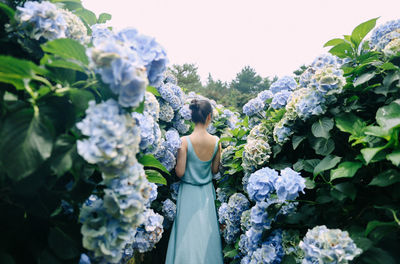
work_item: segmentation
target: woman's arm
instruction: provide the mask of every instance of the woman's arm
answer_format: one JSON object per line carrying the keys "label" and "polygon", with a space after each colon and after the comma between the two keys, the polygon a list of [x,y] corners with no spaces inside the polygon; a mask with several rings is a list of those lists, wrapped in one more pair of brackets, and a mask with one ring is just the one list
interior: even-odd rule
{"label": "woman's arm", "polygon": [[219,170],[220,161],[221,155],[221,143],[219,143],[218,148],[218,150],[213,160],[212,165],[212,172],[213,174],[217,174]]}
{"label": "woman's arm", "polygon": [[181,139],[182,141],[181,146],[178,150],[176,167],[175,168],[176,175],[180,178],[184,175],[186,167],[187,155],[187,142],[186,137],[182,137]]}

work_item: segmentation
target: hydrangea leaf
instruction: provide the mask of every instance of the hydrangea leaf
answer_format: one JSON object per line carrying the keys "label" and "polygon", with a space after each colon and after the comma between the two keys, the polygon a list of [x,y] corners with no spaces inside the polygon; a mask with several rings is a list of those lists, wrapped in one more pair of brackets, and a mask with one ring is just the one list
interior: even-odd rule
{"label": "hydrangea leaf", "polygon": [[360,136],[364,135],[363,134],[363,130],[366,125],[366,123],[360,118],[353,114],[345,113],[346,114],[342,114],[335,117],[336,126],[343,132],[349,133],[353,135]]}
{"label": "hydrangea leaf", "polygon": [[378,124],[383,127],[387,129],[395,128],[400,126],[400,99],[399,99],[386,106],[379,108],[376,115],[376,119]]}
{"label": "hydrangea leaf", "polygon": [[53,126],[45,118],[40,115],[39,110],[35,111],[31,109],[24,108],[8,116],[3,123],[0,136],[2,139],[0,143],[0,159],[2,164],[8,164],[4,168],[10,178],[16,180],[20,180],[26,177],[35,171],[44,161],[50,157],[53,145]]}
{"label": "hydrangea leaf", "polygon": [[324,158],[324,159],[320,161],[314,169],[313,173],[314,175],[315,176],[322,172],[333,168],[339,163],[342,158],[337,156],[331,155],[329,155]]}
{"label": "hydrangea leaf", "polygon": [[80,255],[80,251],[78,249],[76,243],[75,245],[75,241],[59,228],[52,228],[50,231],[48,239],[49,245],[50,247],[56,255],[62,259],[66,260],[68,259],[72,259]]}
{"label": "hydrangea leaf", "polygon": [[356,87],[359,86],[369,81],[373,78],[375,77],[376,73],[374,72],[368,72],[363,74],[358,77],[357,78],[354,82],[353,84],[355,88]]}
{"label": "hydrangea leaf", "polygon": [[159,169],[164,172],[170,175],[170,173],[156,158],[152,155],[144,155],[138,160],[143,166],[147,167],[151,167]]}
{"label": "hydrangea leaf", "polygon": [[332,55],[336,55],[337,57],[342,58],[353,57],[353,51],[352,47],[349,43],[345,42],[338,44],[329,50],[329,51]]}
{"label": "hydrangea leaf", "polygon": [[394,222],[383,222],[375,220],[368,222],[365,232],[365,236],[369,236],[367,235],[376,228],[380,226],[390,226],[397,227],[398,225],[397,223],[393,221]]}
{"label": "hydrangea leaf", "polygon": [[4,3],[0,3],[0,10],[9,17],[10,20],[14,19],[15,15],[15,11],[7,5]]}
{"label": "hydrangea leaf", "polygon": [[372,160],[377,154],[379,152],[386,148],[385,146],[381,147],[367,148],[361,149],[361,154],[362,154],[364,159],[367,165],[368,164],[372,161]]}
{"label": "hydrangea leaf", "polygon": [[395,150],[397,151],[394,151],[386,156],[386,158],[392,162],[394,164],[392,165],[399,166],[400,164],[400,150]]}
{"label": "hydrangea leaf", "polygon": [[323,47],[335,46],[344,42],[344,40],[339,38],[336,38],[332,39],[325,43]]}
{"label": "hydrangea leaf", "polygon": [[107,22],[108,21],[112,19],[112,15],[107,13],[101,13],[99,16],[98,20],[97,21],[98,24],[102,24]]}
{"label": "hydrangea leaf", "polygon": [[351,36],[351,40],[357,50],[358,48],[358,47],[367,34],[375,27],[376,23],[376,22],[378,18],[373,18],[375,19],[372,19],[362,23],[355,28],[354,29],[352,32]]}
{"label": "hydrangea leaf", "polygon": [[75,140],[72,136],[66,135],[61,135],[57,140],[54,146],[54,151],[53,149],[51,160],[51,168],[57,176],[61,176],[71,168],[75,159],[78,157]]}
{"label": "hydrangea leaf", "polygon": [[47,70],[41,68],[32,62],[30,61],[15,58],[8,56],[0,56],[0,82],[2,82],[14,85],[17,90],[24,90],[26,86],[31,79],[35,79],[38,73],[39,74],[43,75],[47,73]]}
{"label": "hydrangea leaf", "polygon": [[350,178],[354,176],[358,170],[359,169],[362,167],[362,163],[360,162],[351,162],[347,161],[340,164],[339,165],[337,169],[331,170],[330,177],[331,175],[331,181],[335,179],[342,178]]}
{"label": "hydrangea leaf", "polygon": [[372,181],[367,185],[371,186],[375,186],[384,187],[389,186],[396,183],[400,182],[400,173],[398,170],[392,169],[390,169],[386,171],[381,173],[374,177]]}
{"label": "hydrangea leaf", "polygon": [[156,96],[159,97],[161,96],[157,89],[155,87],[151,86],[147,86],[146,90]]}
{"label": "hydrangea leaf", "polygon": [[146,170],[146,175],[149,182],[160,184],[167,185],[167,181],[166,180],[158,171],[152,170]]}
{"label": "hydrangea leaf", "polygon": [[292,138],[293,151],[294,150],[295,150],[306,137],[304,136],[298,136],[294,135]]}
{"label": "hydrangea leaf", "polygon": [[335,143],[333,139],[331,138],[328,139],[324,138],[318,138],[312,141],[312,147],[315,151],[316,154],[325,156],[330,154],[335,148]]}
{"label": "hydrangea leaf", "polygon": [[349,182],[345,182],[333,186],[334,190],[336,190],[348,197],[354,200],[356,196],[357,190],[353,184]]}
{"label": "hydrangea leaf", "polygon": [[314,136],[318,138],[319,137],[326,138],[327,140],[330,136],[329,131],[333,128],[334,124],[333,119],[324,117],[324,118],[318,120],[317,122],[313,123],[312,127],[311,129]]}
{"label": "hydrangea leaf", "polygon": [[54,55],[67,60],[71,60],[75,62],[78,62],[85,66],[87,66],[89,62],[88,58],[86,54],[86,50],[84,46],[77,41],[70,39],[57,39],[47,42],[41,46],[44,52]]}

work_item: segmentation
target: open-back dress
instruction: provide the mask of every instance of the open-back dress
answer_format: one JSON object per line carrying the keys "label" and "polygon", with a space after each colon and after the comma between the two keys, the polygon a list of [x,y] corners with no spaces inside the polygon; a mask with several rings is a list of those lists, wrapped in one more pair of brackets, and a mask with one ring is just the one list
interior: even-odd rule
{"label": "open-back dress", "polygon": [[215,191],[212,182],[212,175],[211,166],[218,149],[218,138],[217,138],[213,154],[211,159],[207,161],[203,161],[199,159],[195,152],[189,137],[187,136],[188,147],[185,173],[181,180],[177,201],[177,211],[169,240],[168,249],[166,259],[166,264],[223,264],[221,241],[215,205]]}

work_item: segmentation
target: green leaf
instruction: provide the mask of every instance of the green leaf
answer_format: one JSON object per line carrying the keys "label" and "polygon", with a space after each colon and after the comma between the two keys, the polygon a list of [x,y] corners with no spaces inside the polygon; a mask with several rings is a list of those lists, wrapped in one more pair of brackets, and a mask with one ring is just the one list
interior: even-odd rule
{"label": "green leaf", "polygon": [[224,257],[229,258],[233,258],[239,254],[238,250],[236,249],[232,249],[234,250],[229,251],[224,254]]}
{"label": "green leaf", "polygon": [[305,185],[307,189],[314,189],[316,185],[314,181],[311,179],[307,177],[305,178],[306,182],[305,180]]}
{"label": "green leaf", "polygon": [[38,111],[35,112],[31,109],[22,109],[8,116],[4,121],[1,127],[0,136],[0,163],[6,164],[5,169],[9,177],[15,180],[20,180],[26,177],[35,171],[44,161],[50,157],[53,145],[53,128],[49,122],[40,115]]}
{"label": "green leaf", "polygon": [[363,74],[358,77],[357,78],[354,82],[353,84],[355,88],[356,87],[359,86],[367,82],[373,78],[375,77],[376,73],[374,72],[368,72]]}
{"label": "green leaf", "polygon": [[72,166],[74,161],[78,156],[74,137],[67,135],[61,135],[57,140],[54,146],[54,149],[52,153],[50,165],[53,172],[59,177],[61,176],[69,170],[70,170]]}
{"label": "green leaf", "polygon": [[369,164],[374,157],[375,157],[377,153],[386,148],[384,145],[383,147],[367,148],[361,149],[361,154],[362,154],[364,159],[366,162],[366,164]]}
{"label": "green leaf", "polygon": [[157,89],[155,87],[151,86],[147,86],[147,89],[146,90],[156,96],[159,97],[161,96]]}
{"label": "green leaf", "polygon": [[379,126],[369,126],[365,128],[364,133],[367,135],[371,135],[377,137],[383,138],[389,141],[391,135],[389,130],[381,127]]}
{"label": "green leaf", "polygon": [[341,183],[333,186],[334,189],[340,192],[353,200],[355,199],[357,191],[354,185],[354,184],[347,182],[343,183]]}
{"label": "green leaf", "polygon": [[392,185],[396,183],[400,182],[400,172],[394,169],[390,169],[381,173],[374,177],[372,181],[367,185],[371,186],[375,186],[384,187]]}
{"label": "green leaf", "polygon": [[14,10],[4,3],[0,3],[0,10],[9,17],[10,20],[13,20],[15,16],[15,12]]}
{"label": "green leaf", "polygon": [[335,38],[333,39],[332,39],[325,43],[323,47],[335,46],[339,44],[344,43],[344,40],[339,38]]}
{"label": "green leaf", "polygon": [[90,92],[85,90],[73,88],[72,87],[69,91],[69,97],[75,109],[76,114],[79,115],[83,114],[88,107],[88,105],[89,101],[94,100],[94,95]]}
{"label": "green leaf", "polygon": [[368,222],[365,232],[365,236],[369,236],[367,235],[377,227],[382,226],[389,226],[398,227],[398,225],[397,223],[393,221],[394,222],[383,222],[375,220]]}
{"label": "green leaf", "polygon": [[340,163],[337,169],[331,170],[331,181],[335,179],[342,178],[350,178],[354,176],[358,170],[359,169],[362,167],[362,163],[360,162],[351,162],[348,161]]}
{"label": "green leaf", "polygon": [[57,256],[64,260],[71,259],[78,257],[80,254],[80,252],[75,242],[75,241],[59,228],[51,228],[50,231],[48,238],[48,242],[49,246]]}
{"label": "green leaf", "polygon": [[391,70],[399,70],[399,67],[390,62],[387,62],[383,64],[380,67],[381,69],[386,71]]}
{"label": "green leaf", "polygon": [[306,139],[306,136],[296,136],[296,135],[292,137],[292,141],[293,149],[294,150],[298,147],[303,140]]}
{"label": "green leaf", "polygon": [[319,159],[311,159],[307,160],[304,160],[303,163],[303,167],[304,171],[311,173],[315,172],[314,171],[315,165],[316,167],[318,163],[319,164],[321,160]]}
{"label": "green leaf", "polygon": [[75,15],[79,16],[84,22],[90,26],[91,26],[97,23],[97,18],[95,14],[91,11],[83,8],[81,9],[75,10]]}
{"label": "green leaf", "polygon": [[335,148],[335,144],[333,139],[331,138],[328,139],[324,138],[318,138],[312,142],[312,148],[315,150],[316,154],[325,156],[330,154]]}
{"label": "green leaf", "polygon": [[106,13],[101,13],[99,16],[99,17],[97,21],[98,24],[102,24],[107,22],[108,21],[112,19],[112,16],[110,14]]}
{"label": "green leaf", "polygon": [[333,119],[324,117],[325,118],[323,118],[312,124],[312,128],[311,129],[314,136],[318,138],[319,137],[325,138],[327,139],[330,137],[329,132],[333,127],[334,125]]}
{"label": "green leaf", "polygon": [[376,119],[378,124],[386,129],[391,129],[400,126],[400,99],[394,101],[390,104],[386,106],[379,108],[376,115]]}
{"label": "green leaf", "polygon": [[372,247],[372,248],[365,252],[364,252],[360,258],[362,258],[362,264],[398,264],[398,263],[389,253],[385,251],[380,248]]}
{"label": "green leaf", "polygon": [[152,155],[145,155],[138,159],[138,161],[144,166],[147,167],[151,167],[156,168],[170,175],[170,173],[156,158]]}
{"label": "green leaf", "polygon": [[315,166],[313,173],[315,177],[317,175],[324,171],[329,170],[333,168],[340,162],[342,158],[337,156],[331,155],[329,155],[324,158],[324,159],[320,161],[316,167]]}
{"label": "green leaf", "polygon": [[386,156],[387,160],[391,161],[394,164],[392,165],[399,166],[400,164],[400,150],[396,150]]}
{"label": "green leaf", "polygon": [[146,175],[149,182],[160,184],[167,185],[167,181],[166,180],[158,171],[152,170],[146,170]]}
{"label": "green leaf", "polygon": [[332,55],[335,55],[341,58],[353,57],[353,50],[350,44],[346,42],[344,42],[339,44],[338,44],[331,48],[329,51]]}
{"label": "green leaf", "polygon": [[365,37],[375,26],[378,18],[373,18],[375,19],[372,19],[362,23],[356,27],[353,31],[351,35],[351,40],[352,42],[355,46],[357,48]]}
{"label": "green leaf", "polygon": [[84,46],[77,41],[70,39],[57,39],[45,43],[41,45],[44,52],[52,54],[64,59],[68,61],[77,62],[81,63],[83,66],[87,66],[89,62],[88,58],[86,54],[86,50]]}
{"label": "green leaf", "polygon": [[366,124],[362,119],[350,113],[347,113],[339,115],[335,118],[336,125],[340,131],[344,132],[349,133],[353,135],[360,136],[364,135],[363,134],[363,129],[365,128]]}
{"label": "green leaf", "polygon": [[0,56],[0,82],[8,83],[14,85],[16,89],[20,90],[24,90],[27,83],[32,79],[39,74],[43,75],[47,73],[47,70],[41,68],[32,62],[30,61],[19,59],[9,56]]}

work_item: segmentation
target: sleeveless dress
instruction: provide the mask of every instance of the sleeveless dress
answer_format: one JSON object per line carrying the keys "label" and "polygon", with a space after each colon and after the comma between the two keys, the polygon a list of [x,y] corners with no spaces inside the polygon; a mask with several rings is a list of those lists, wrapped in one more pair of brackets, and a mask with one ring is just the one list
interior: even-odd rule
{"label": "sleeveless dress", "polygon": [[211,164],[218,148],[218,137],[212,158],[208,161],[203,161],[199,159],[195,153],[194,149],[189,137],[187,135],[188,146],[186,168],[184,176],[181,179],[177,201],[177,210],[176,217],[174,221],[169,241],[166,259],[166,264],[223,264],[222,249],[216,210],[214,201],[215,199],[215,191],[212,182],[212,177]]}

